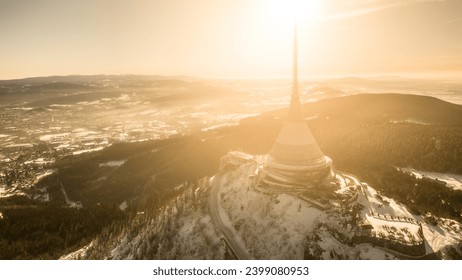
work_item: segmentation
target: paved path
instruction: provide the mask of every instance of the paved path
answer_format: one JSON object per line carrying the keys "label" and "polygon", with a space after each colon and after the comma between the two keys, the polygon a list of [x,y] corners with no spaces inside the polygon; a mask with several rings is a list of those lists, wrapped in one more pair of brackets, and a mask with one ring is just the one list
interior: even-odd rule
{"label": "paved path", "polygon": [[228,217],[219,204],[219,190],[221,183],[221,175],[217,175],[211,179],[211,193],[209,199],[209,208],[210,214],[215,225],[222,234],[224,239],[227,243],[230,248],[234,253],[238,259],[242,260],[246,260],[253,259],[248,252],[243,243],[238,236],[234,228],[231,224]]}

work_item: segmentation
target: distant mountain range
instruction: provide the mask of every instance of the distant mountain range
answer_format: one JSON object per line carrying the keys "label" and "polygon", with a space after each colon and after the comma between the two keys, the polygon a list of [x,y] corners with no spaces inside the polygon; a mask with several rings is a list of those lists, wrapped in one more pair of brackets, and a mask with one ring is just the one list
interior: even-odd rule
{"label": "distant mountain range", "polygon": [[196,78],[184,76],[171,76],[149,75],[72,75],[68,76],[59,76],[37,77],[9,80],[0,80],[0,94],[11,93],[15,94],[20,93],[30,93],[39,92],[48,93],[58,91],[81,91],[106,90],[116,88],[138,88],[161,87],[178,87],[186,85],[189,82],[197,81]]}
{"label": "distant mountain range", "polygon": [[99,82],[107,80],[120,81],[140,81],[175,80],[179,80],[190,81],[197,80],[197,78],[189,76],[173,76],[151,75],[106,75],[102,74],[100,75],[78,75],[56,76],[33,77],[18,79],[0,80],[0,85],[21,85],[28,84],[32,85],[53,83],[57,82],[68,83],[86,83]]}

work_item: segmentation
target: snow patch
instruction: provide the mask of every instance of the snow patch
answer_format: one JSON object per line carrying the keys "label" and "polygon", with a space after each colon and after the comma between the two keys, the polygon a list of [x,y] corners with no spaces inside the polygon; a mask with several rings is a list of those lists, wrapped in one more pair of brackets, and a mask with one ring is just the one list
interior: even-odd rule
{"label": "snow patch", "polygon": [[457,245],[460,241],[460,233],[462,230],[462,224],[456,221],[448,219],[439,218],[436,224],[430,225],[422,222],[422,227],[424,236],[428,243],[427,253],[436,252],[445,248],[445,247]]}
{"label": "snow patch", "polygon": [[75,202],[70,200],[68,197],[67,193],[64,188],[62,184],[61,185],[61,190],[65,199],[67,206],[71,208],[81,208],[83,207],[80,201]]}
{"label": "snow patch", "polygon": [[126,161],[127,160],[122,160],[118,161],[110,161],[105,163],[101,163],[100,162],[99,167],[119,167],[123,165]]}
{"label": "snow patch", "polygon": [[46,177],[54,173],[56,171],[52,169],[48,170],[44,171],[46,172],[40,174],[36,176],[36,182],[37,182],[44,178],[45,177]]}
{"label": "snow patch", "polygon": [[72,260],[83,259],[86,257],[87,253],[88,250],[93,246],[93,242],[91,242],[91,243],[87,245],[76,251],[64,256],[60,257],[59,260]]}
{"label": "snow patch", "polygon": [[258,116],[260,114],[258,113],[250,113],[246,114],[231,114],[219,115],[218,118],[220,120],[238,120],[250,117]]}
{"label": "snow patch", "polygon": [[224,124],[220,124],[211,126],[201,129],[202,131],[207,132],[207,131],[216,129],[221,128],[233,126],[238,125],[238,123],[222,123]]}
{"label": "snow patch", "polygon": [[57,134],[49,134],[40,136],[39,139],[41,141],[49,141],[55,138],[62,138],[67,136],[71,133],[61,133]]}
{"label": "snow patch", "polygon": [[69,104],[52,104],[48,106],[50,107],[54,107],[63,108],[67,108],[75,105]]}
{"label": "snow patch", "polygon": [[122,211],[124,211],[128,208],[128,204],[127,201],[125,201],[119,205],[119,209]]}
{"label": "snow patch", "polygon": [[429,123],[414,119],[407,119],[405,120],[390,120],[391,123],[407,123],[423,125],[432,125]]}
{"label": "snow patch", "polygon": [[462,191],[462,175],[453,174],[445,173],[429,172],[416,170],[412,168],[399,168],[397,169],[415,176],[415,177],[419,179],[426,178],[433,180],[444,182],[447,185],[445,186],[454,190]]}
{"label": "snow patch", "polygon": [[75,136],[78,137],[83,137],[91,135],[96,135],[100,133],[93,131],[78,131],[80,132],[75,132]]}
{"label": "snow patch", "polygon": [[76,151],[73,152],[73,155],[77,155],[85,153],[98,151],[103,150],[104,147],[95,147],[97,148],[89,149],[88,149]]}
{"label": "snow patch", "polygon": [[311,206],[306,202],[294,196],[286,194],[273,195],[261,193],[253,188],[254,182],[248,177],[256,172],[254,163],[244,164],[234,171],[222,175],[221,195],[220,203],[240,237],[253,257],[257,259],[304,259],[304,244],[307,234],[312,231],[317,222],[325,213]]}
{"label": "snow patch", "polygon": [[33,146],[33,144],[29,143],[22,143],[18,144],[11,144],[4,146],[7,148],[32,148]]}
{"label": "snow patch", "polygon": [[114,100],[123,101],[129,101],[130,99],[129,95],[127,94],[122,94],[117,98]]}

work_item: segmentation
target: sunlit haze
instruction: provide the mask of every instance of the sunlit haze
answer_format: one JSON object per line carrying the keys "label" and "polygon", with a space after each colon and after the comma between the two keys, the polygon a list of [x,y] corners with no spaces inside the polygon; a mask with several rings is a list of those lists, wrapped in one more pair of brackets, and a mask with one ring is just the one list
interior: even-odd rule
{"label": "sunlit haze", "polygon": [[[43,264],[39,260],[87,260],[161,260],[145,267],[113,264],[95,266],[93,262],[82,262],[88,266],[71,272],[74,279],[117,279],[182,277],[228,279],[232,277],[302,279],[364,278],[395,279],[409,274],[420,280],[446,278],[460,274],[460,262],[438,267],[432,261],[432,275],[420,260],[462,260],[462,0],[0,0],[0,263],[2,279],[28,279],[42,273],[49,280],[61,279],[69,267],[63,261]],[[335,261],[335,269],[305,260],[348,260],[348,271]],[[412,265],[398,261],[365,268],[361,260],[410,260]],[[33,260],[26,270],[14,261],[2,266],[2,260]]]}
{"label": "sunlit haze", "polygon": [[462,0],[364,0],[352,1],[330,0],[295,0],[291,1],[273,0],[202,0],[198,1],[182,0],[161,0],[111,1],[107,0],[57,1],[49,0],[33,1],[19,0],[13,1],[0,1],[0,79],[8,79],[35,76],[81,74],[140,74],[185,75],[209,78],[289,77],[291,68],[292,26],[294,11],[299,19],[300,45],[300,76],[307,77],[353,75],[387,75],[420,73],[427,75],[458,75],[462,69]]}

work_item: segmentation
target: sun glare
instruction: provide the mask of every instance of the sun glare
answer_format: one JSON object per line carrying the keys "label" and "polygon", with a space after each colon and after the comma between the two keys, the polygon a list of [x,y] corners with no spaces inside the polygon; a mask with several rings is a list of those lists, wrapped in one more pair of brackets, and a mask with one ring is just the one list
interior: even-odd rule
{"label": "sun glare", "polygon": [[[260,25],[258,35],[260,40],[254,40],[252,44],[249,44],[249,49],[259,51],[251,58],[255,60],[259,56],[262,65],[271,65],[275,68],[281,67],[285,69],[291,67],[292,44],[294,23],[298,23],[299,34],[311,34],[313,28],[317,28],[313,21],[322,14],[325,0],[261,0],[261,4],[260,8],[262,17],[258,21]],[[300,38],[300,46],[301,46],[308,40]],[[290,73],[289,69],[286,73]]]}
{"label": "sun glare", "polygon": [[306,19],[312,19],[318,16],[321,10],[322,6],[322,0],[270,0],[270,6],[271,14],[276,18],[283,21],[290,21]]}

